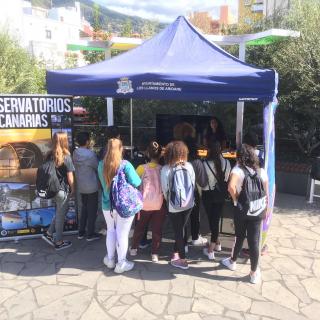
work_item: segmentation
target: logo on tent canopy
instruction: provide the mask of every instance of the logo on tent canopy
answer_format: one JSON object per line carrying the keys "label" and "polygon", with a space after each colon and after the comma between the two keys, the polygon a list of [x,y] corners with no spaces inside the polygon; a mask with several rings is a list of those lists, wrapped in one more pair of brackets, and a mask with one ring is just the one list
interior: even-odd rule
{"label": "logo on tent canopy", "polygon": [[121,77],[119,81],[117,81],[118,86],[117,93],[127,94],[128,93],[132,93],[134,91],[132,87],[132,81],[127,78],[128,77],[123,77],[122,79]]}

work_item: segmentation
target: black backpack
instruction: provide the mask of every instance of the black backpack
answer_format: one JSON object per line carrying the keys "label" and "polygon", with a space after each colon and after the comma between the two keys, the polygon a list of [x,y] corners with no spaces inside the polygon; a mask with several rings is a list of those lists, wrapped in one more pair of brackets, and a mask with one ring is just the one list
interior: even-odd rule
{"label": "black backpack", "polygon": [[54,197],[58,193],[61,188],[61,184],[60,182],[58,170],[56,168],[54,160],[49,160],[45,162],[38,168],[37,172],[36,181],[36,189],[37,195],[41,198],[46,199],[50,199]]}
{"label": "black backpack", "polygon": [[[217,176],[207,160],[205,160],[205,163],[213,175],[216,179],[217,182],[213,190],[210,188],[210,184],[209,187],[209,189],[212,194],[211,196],[214,203],[219,203],[224,202],[224,201],[229,199],[228,184],[225,180],[221,181],[220,182]],[[225,161],[225,167],[223,173],[223,177],[225,177],[225,173],[227,168],[227,161]]]}
{"label": "black backpack", "polygon": [[242,217],[248,220],[259,220],[265,218],[265,216],[267,205],[267,198],[266,194],[260,174],[255,171],[252,175],[247,168],[243,166],[242,170],[244,171],[245,177],[243,182],[242,189],[239,195],[237,204],[237,208]]}

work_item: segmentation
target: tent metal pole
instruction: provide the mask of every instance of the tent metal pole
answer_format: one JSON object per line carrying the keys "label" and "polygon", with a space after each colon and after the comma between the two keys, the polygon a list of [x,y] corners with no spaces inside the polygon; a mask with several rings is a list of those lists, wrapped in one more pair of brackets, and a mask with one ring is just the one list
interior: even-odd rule
{"label": "tent metal pole", "polygon": [[[242,143],[243,133],[243,126],[244,106],[244,102],[237,102],[237,112],[236,131],[236,143],[237,149],[239,149]],[[239,42],[239,59],[244,62],[245,62],[246,47],[246,43],[245,42],[241,42],[240,44]]]}
{"label": "tent metal pole", "polygon": [[113,106],[113,98],[108,98],[110,97],[106,98],[107,104],[107,124],[108,126],[112,126],[114,125],[114,121]]}
{"label": "tent metal pole", "polygon": [[242,143],[243,133],[243,124],[244,106],[244,102],[237,102],[237,112],[236,131],[236,143],[237,149],[239,149]]}
{"label": "tent metal pole", "polygon": [[134,100],[130,99],[130,147],[131,159],[133,159],[133,101]]}

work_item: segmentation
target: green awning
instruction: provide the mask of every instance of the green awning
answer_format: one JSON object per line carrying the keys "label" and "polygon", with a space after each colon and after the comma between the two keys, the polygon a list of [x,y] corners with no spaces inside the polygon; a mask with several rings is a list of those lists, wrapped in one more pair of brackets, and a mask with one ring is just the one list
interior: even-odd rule
{"label": "green awning", "polygon": [[257,46],[268,45],[282,40],[285,38],[282,36],[278,36],[270,35],[265,37],[253,40],[246,42],[246,45],[253,46]]}
{"label": "green awning", "polygon": [[74,51],[80,51],[78,50],[85,51],[99,51],[104,52],[106,50],[105,48],[89,46],[76,44],[67,44],[67,50]]}

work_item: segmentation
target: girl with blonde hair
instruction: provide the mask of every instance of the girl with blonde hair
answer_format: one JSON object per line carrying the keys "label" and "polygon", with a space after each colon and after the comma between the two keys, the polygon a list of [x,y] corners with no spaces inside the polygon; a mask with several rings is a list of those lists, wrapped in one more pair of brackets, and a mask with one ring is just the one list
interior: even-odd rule
{"label": "girl with blonde hair", "polygon": [[61,250],[69,247],[73,244],[69,241],[62,240],[65,217],[69,208],[69,197],[74,191],[74,173],[75,169],[70,155],[68,139],[67,133],[64,132],[54,133],[52,140],[53,147],[52,152],[48,158],[55,162],[56,171],[60,184],[60,189],[54,198],[56,205],[56,213],[47,232],[43,234],[42,238],[51,245],[55,247],[56,250]]}
{"label": "girl with blonde hair", "polygon": [[[121,140],[115,138],[109,140],[106,148],[107,152],[103,160],[99,162],[98,171],[99,179],[103,188],[102,201],[102,207],[107,226],[107,235],[106,239],[107,255],[104,257],[103,262],[108,268],[113,269],[117,273],[122,273],[126,271],[130,271],[134,267],[134,263],[127,260],[126,257],[128,249],[128,242],[129,234],[134,217],[134,215],[125,218],[120,216],[118,212],[114,208],[111,212],[110,189],[114,178],[118,173],[119,169],[122,168],[124,172],[127,182],[134,187],[138,187],[141,183],[140,179],[131,163],[123,160],[122,156],[123,152],[123,148]],[[117,265],[115,255],[117,252]]]}

